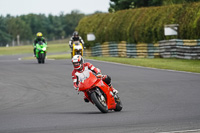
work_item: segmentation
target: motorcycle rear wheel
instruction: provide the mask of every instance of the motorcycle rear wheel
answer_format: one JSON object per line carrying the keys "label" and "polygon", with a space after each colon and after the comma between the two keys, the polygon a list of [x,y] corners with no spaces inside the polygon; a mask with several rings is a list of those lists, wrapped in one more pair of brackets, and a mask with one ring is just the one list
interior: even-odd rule
{"label": "motorcycle rear wheel", "polygon": [[103,113],[107,113],[108,112],[108,108],[106,103],[105,102],[101,102],[100,99],[101,99],[101,95],[100,97],[97,93],[93,92],[92,94],[91,92],[91,98],[93,102],[99,110]]}

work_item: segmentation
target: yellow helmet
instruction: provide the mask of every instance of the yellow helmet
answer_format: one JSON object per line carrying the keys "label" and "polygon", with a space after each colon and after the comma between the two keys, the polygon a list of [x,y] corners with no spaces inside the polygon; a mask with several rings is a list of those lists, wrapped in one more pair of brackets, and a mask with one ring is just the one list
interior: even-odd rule
{"label": "yellow helmet", "polygon": [[41,32],[39,32],[35,35],[38,37],[42,37],[43,36]]}

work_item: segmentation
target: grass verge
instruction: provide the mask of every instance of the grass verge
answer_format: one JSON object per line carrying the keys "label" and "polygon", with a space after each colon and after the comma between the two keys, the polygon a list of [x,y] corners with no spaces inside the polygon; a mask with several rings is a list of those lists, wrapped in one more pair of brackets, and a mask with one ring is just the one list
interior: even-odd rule
{"label": "grass verge", "polygon": [[[200,73],[200,60],[195,60],[175,59],[167,59],[157,58],[153,59],[143,58],[129,58],[111,57],[85,57],[88,59],[92,59],[104,61],[120,63],[138,66],[141,66],[154,68],[165,69],[183,71]],[[53,53],[60,52],[58,53],[66,52],[70,50],[67,43],[63,43],[61,44],[48,44],[47,57],[49,59],[69,59],[71,58],[70,54],[64,54],[52,55],[48,55],[48,53]],[[33,46],[30,45],[28,46],[7,47],[1,47],[0,50],[0,55],[22,54],[27,53],[33,53]],[[25,57],[27,58],[22,58],[25,59],[36,59],[33,57]]]}
{"label": "grass verge", "polygon": [[[85,59],[91,59],[104,61],[120,63],[125,64],[137,66],[140,66],[153,68],[164,69],[173,70],[182,71],[191,72],[200,73],[200,60],[194,60],[176,59],[170,59],[156,58],[152,59],[146,58],[129,58],[111,57],[85,57]],[[69,59],[71,58],[70,54],[64,54],[62,55],[51,55],[47,57],[50,59]]]}
{"label": "grass verge", "polygon": [[[33,46],[31,45],[25,45],[27,46],[23,46],[9,47],[0,47],[0,55],[11,55],[22,54],[29,53],[33,53]],[[70,49],[67,43],[63,43],[61,44],[48,44],[47,52],[50,53],[62,52],[66,52],[70,50]]]}

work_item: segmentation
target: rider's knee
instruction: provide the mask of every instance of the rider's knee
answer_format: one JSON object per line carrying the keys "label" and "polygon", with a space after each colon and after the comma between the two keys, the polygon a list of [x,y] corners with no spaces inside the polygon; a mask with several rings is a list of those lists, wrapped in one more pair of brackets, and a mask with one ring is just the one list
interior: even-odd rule
{"label": "rider's knee", "polygon": [[111,77],[107,75],[105,75],[103,79],[104,82],[110,86],[111,84]]}

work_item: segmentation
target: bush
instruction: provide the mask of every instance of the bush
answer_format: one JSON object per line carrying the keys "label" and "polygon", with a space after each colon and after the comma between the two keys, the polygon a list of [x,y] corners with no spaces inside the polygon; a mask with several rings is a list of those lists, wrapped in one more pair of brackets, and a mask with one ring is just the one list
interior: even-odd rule
{"label": "bush", "polygon": [[[117,41],[126,41],[130,43],[155,43],[158,41],[162,40],[175,38],[184,39],[198,39],[200,35],[200,3],[192,3],[188,4],[182,4],[166,6],[154,7],[123,10],[114,13],[106,13],[96,14],[84,17],[79,23],[76,29],[86,42],[86,46],[90,46],[94,44],[88,42],[86,39],[87,34],[91,32],[95,34],[96,38],[95,42],[104,43],[102,42]],[[177,38],[177,36],[167,37],[164,34],[164,25],[168,24],[179,24],[179,34]]]}

